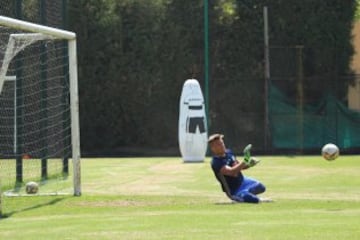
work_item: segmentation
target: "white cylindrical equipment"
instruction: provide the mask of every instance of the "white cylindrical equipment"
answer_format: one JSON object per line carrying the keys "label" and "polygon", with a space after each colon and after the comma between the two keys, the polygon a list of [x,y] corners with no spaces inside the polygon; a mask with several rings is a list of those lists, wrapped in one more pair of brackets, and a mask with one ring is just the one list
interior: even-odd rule
{"label": "white cylindrical equipment", "polygon": [[181,154],[184,162],[203,162],[205,158],[207,147],[207,123],[205,109],[204,99],[199,82],[195,79],[189,79],[184,82],[180,99],[179,118],[178,135],[179,145]]}

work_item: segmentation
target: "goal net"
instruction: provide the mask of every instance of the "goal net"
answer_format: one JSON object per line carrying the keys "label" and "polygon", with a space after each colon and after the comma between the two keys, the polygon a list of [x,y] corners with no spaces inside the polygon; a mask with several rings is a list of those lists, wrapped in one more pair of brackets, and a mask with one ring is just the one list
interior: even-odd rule
{"label": "goal net", "polygon": [[[18,207],[19,203],[11,204],[24,196],[30,196],[67,194],[80,195],[80,164],[77,74],[76,51],[76,37],[74,33],[5,17],[0,16],[0,173],[0,214],[13,211],[12,207]],[[36,194],[27,194],[25,186],[30,181],[38,183],[39,189]]]}

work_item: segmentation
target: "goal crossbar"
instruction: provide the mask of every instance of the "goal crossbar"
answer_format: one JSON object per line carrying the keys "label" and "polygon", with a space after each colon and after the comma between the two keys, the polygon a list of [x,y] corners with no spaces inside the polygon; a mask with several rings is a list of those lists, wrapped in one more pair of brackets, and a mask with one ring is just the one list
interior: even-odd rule
{"label": "goal crossbar", "polygon": [[76,34],[73,32],[68,31],[50,27],[28,22],[3,16],[0,15],[0,25],[13,28],[37,33],[41,33],[59,38],[70,40],[72,40],[76,39]]}

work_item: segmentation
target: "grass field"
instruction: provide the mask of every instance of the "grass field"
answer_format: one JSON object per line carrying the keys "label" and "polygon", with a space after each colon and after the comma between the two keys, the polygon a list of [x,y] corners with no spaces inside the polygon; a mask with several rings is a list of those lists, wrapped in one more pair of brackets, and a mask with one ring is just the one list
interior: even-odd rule
{"label": "grass field", "polygon": [[204,163],[182,163],[181,158],[134,158],[112,159],[82,159],[82,196],[26,197],[6,199],[6,210],[8,217],[0,220],[0,239],[112,239],[243,239],[275,240],[284,239],[303,239],[330,240],[334,239],[360,240],[360,156],[342,156],[332,162],[325,161],[320,156],[294,157],[274,157],[261,157],[262,161],[259,165],[246,171],[246,175],[255,177],[267,185],[267,191],[263,196],[273,198],[276,202],[257,204],[231,204],[221,191],[211,171],[208,158]]}

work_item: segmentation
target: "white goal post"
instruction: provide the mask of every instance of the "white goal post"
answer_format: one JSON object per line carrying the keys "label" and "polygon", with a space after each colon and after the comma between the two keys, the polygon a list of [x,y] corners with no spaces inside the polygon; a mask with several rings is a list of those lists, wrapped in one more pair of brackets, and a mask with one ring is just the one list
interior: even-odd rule
{"label": "white goal post", "polygon": [[[67,31],[32,23],[7,17],[3,16],[0,16],[0,27],[4,27],[28,32],[26,33],[14,33],[10,35],[9,41],[4,56],[0,72],[0,94],[3,91],[5,80],[15,80],[15,77],[6,76],[7,68],[12,57],[6,57],[7,54],[15,56],[18,52],[10,52],[14,50],[9,45],[13,44],[12,39],[30,38],[36,41],[43,39],[67,39],[68,61],[69,90],[71,123],[71,143],[73,170],[73,191],[75,196],[81,196],[81,179],[80,156],[80,138],[79,115],[78,83],[77,57],[76,40],[76,34],[73,32]],[[0,206],[1,204],[1,195],[0,197]],[[21,48],[16,51],[20,52]]]}

